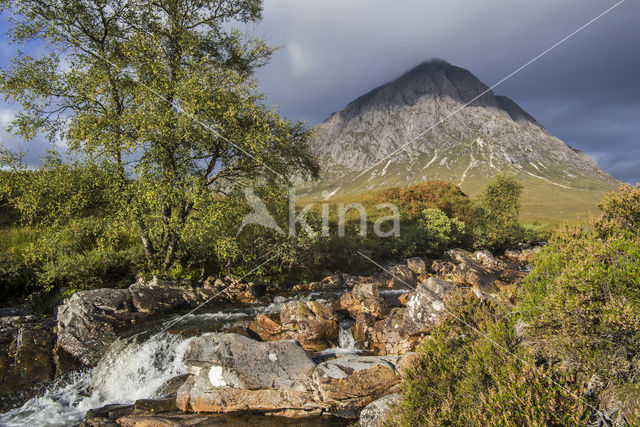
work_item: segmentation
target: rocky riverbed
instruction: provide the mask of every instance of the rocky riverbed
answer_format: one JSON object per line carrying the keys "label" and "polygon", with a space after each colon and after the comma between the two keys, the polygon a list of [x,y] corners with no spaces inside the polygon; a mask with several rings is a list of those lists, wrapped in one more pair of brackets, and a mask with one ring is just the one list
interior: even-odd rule
{"label": "rocky riverbed", "polygon": [[[213,423],[279,425],[302,416],[309,425],[344,425],[359,417],[363,426],[379,425],[399,399],[401,372],[410,366],[417,345],[443,315],[444,301],[451,292],[472,292],[479,298],[488,299],[522,279],[535,249],[525,248],[497,258],[487,251],[472,253],[457,249],[428,264],[420,257],[383,265],[384,269],[367,276],[336,274],[318,282],[297,285],[289,292],[277,295],[254,284],[211,278],[199,287],[164,282],[136,283],[125,289],[102,289],[77,292],[58,307],[54,319],[15,309],[0,311],[0,370],[3,413],[0,417],[1,425],[86,425],[90,426],[209,425]],[[193,313],[184,314],[206,302],[205,306]]]}

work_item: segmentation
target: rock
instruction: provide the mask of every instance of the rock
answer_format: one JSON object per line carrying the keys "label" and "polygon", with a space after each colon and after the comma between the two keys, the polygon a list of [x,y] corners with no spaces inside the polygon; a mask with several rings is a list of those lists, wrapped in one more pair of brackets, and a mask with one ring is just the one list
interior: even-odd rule
{"label": "rock", "polygon": [[77,292],[59,306],[57,310],[58,332],[57,349],[67,353],[85,365],[90,365],[105,351],[108,346],[116,337],[116,331],[120,328],[131,323],[138,315],[132,313],[132,300],[129,290],[117,289],[98,289]]}
{"label": "rock", "polygon": [[273,414],[287,410],[289,415],[293,415],[292,410],[298,416],[318,415],[322,410],[322,406],[315,402],[313,394],[310,390],[247,389],[228,386],[214,386],[202,375],[195,375],[194,384],[189,391],[188,400],[184,399],[182,391],[178,394],[182,397],[177,401],[181,410],[187,410],[183,405],[188,401],[188,410],[193,412],[218,413],[249,412],[266,412]]}
{"label": "rock", "polygon": [[239,335],[214,333],[206,334],[191,341],[184,355],[184,361],[193,375],[179,388],[176,400],[179,409],[184,411],[207,412],[223,412],[254,411],[274,413],[281,411],[300,411],[300,415],[320,412],[320,407],[314,400],[309,378],[316,366],[297,341],[259,342]]}
{"label": "rock", "polygon": [[388,267],[386,272],[383,275],[387,280],[386,284],[388,288],[395,289],[403,289],[412,288],[416,286],[418,282],[417,276],[407,265],[401,264],[397,264]]}
{"label": "rock", "polygon": [[280,323],[280,318],[279,314],[259,314],[249,325],[249,330],[256,334],[262,341],[272,341],[285,339],[284,329]]}
{"label": "rock", "polygon": [[418,257],[413,257],[406,260],[407,264],[407,267],[416,274],[419,275],[425,275],[426,273],[426,264],[424,260],[422,258]]}
{"label": "rock", "polygon": [[486,268],[494,270],[505,269],[509,267],[505,262],[494,257],[492,253],[487,250],[480,250],[482,251],[477,251],[473,254],[473,258]]}
{"label": "rock", "polygon": [[80,426],[85,427],[106,427],[117,426],[116,419],[129,415],[133,412],[134,406],[132,405],[111,404],[100,408],[91,409],[85,413],[84,423]]}
{"label": "rock", "polygon": [[225,296],[218,290],[210,288],[194,288],[188,285],[181,285],[176,283],[154,282],[148,283],[137,283],[130,286],[129,289],[133,305],[136,311],[148,314],[168,312],[193,307],[206,301],[211,298],[215,298],[221,301],[226,301]]}
{"label": "rock", "polygon": [[28,315],[26,316],[12,316],[10,320],[3,318],[0,322],[0,376],[1,381],[0,390],[1,395],[18,392],[28,387],[43,383],[52,379],[55,372],[53,357],[53,349],[55,341],[55,336],[53,332],[54,322],[46,319],[40,319],[35,316]]}
{"label": "rock", "polygon": [[402,322],[401,328],[404,335],[414,335],[428,332],[437,322],[443,313],[445,296],[454,288],[453,284],[440,279],[436,276],[431,276],[416,287],[416,292],[412,293],[407,303]]}
{"label": "rock", "polygon": [[432,263],[431,268],[434,272],[436,274],[444,276],[448,276],[453,272],[455,268],[455,264],[451,262],[442,260],[434,260]]}
{"label": "rock", "polygon": [[304,349],[311,352],[324,350],[333,346],[333,342],[338,338],[339,330],[338,317],[331,307],[326,304],[313,301],[307,302],[292,302],[283,305],[279,315],[269,314],[258,315],[249,325],[249,331],[265,341],[269,341],[293,339],[299,341]]}
{"label": "rock", "polygon": [[214,290],[216,295],[218,293],[221,299],[225,299],[230,303],[253,303],[262,292],[259,291],[257,286],[253,283],[241,283],[230,277],[226,277],[222,279],[209,276],[204,283],[204,288]]}
{"label": "rock", "polygon": [[398,405],[402,400],[402,396],[399,394],[389,394],[372,402],[364,408],[360,414],[359,423],[361,427],[383,427],[387,425],[392,414],[394,407]]}
{"label": "rock", "polygon": [[509,249],[505,251],[504,255],[512,261],[519,263],[529,263],[533,260],[534,256],[542,250],[542,246],[532,246],[534,247],[515,249]]}
{"label": "rock", "polygon": [[345,282],[343,279],[343,275],[338,274],[326,277],[319,281],[315,282],[294,285],[292,288],[292,292],[307,291],[327,289],[338,289],[342,288],[346,286]]}
{"label": "rock", "polygon": [[396,368],[401,374],[404,370],[411,369],[413,364],[418,358],[418,354],[414,352],[407,352],[401,356],[396,364]]}
{"label": "rock", "polygon": [[461,249],[452,249],[445,254],[453,261],[458,263],[450,276],[453,282],[462,285],[469,285],[473,287],[477,294],[481,296],[486,295],[494,295],[498,293],[499,289],[493,282],[498,278],[482,267],[482,265],[475,260],[473,254]]}
{"label": "rock", "polygon": [[170,413],[165,413],[158,415],[129,415],[117,419],[117,425],[121,427],[178,427],[201,426],[207,426],[224,424],[231,426],[240,424],[229,423],[228,420],[220,419],[220,416],[212,416],[196,414]]}
{"label": "rock", "polygon": [[384,317],[388,313],[388,309],[384,299],[380,295],[376,284],[370,282],[358,284],[353,287],[352,291],[345,294],[340,298],[340,307],[344,310],[348,311],[352,318],[356,318],[359,313],[366,313],[377,319]]}
{"label": "rock", "polygon": [[176,398],[165,398],[163,399],[145,399],[137,400],[134,404],[133,414],[141,413],[146,414],[151,414],[168,412],[177,411]]}
{"label": "rock", "polygon": [[184,374],[172,378],[168,380],[163,384],[159,387],[155,393],[156,396],[165,397],[175,396],[179,388],[182,386],[189,376],[188,374]]}
{"label": "rock", "polygon": [[400,378],[393,364],[381,357],[371,356],[349,356],[320,363],[313,374],[313,380],[321,401],[328,405],[332,414],[344,417],[356,417],[362,408],[371,402],[386,394],[388,390],[399,382]]}
{"label": "rock", "polygon": [[400,306],[406,306],[406,305],[410,299],[411,295],[411,293],[403,293],[398,296],[398,302]]}
{"label": "rock", "polygon": [[444,301],[447,294],[454,289],[453,284],[433,276],[419,284],[416,291],[407,294],[408,301],[405,308],[394,308],[387,317],[377,320],[372,316],[365,313],[359,313],[356,318],[356,322],[353,329],[354,338],[360,347],[371,350],[380,355],[395,354],[402,354],[414,349],[424,335],[432,329],[444,313]]}
{"label": "rock", "polygon": [[359,314],[356,320],[353,330],[353,335],[358,347],[370,350],[379,355],[398,354],[402,354],[415,348],[421,337],[408,335],[402,330],[403,320],[405,309],[401,308],[394,308],[386,318],[377,321],[372,317],[363,313]]}
{"label": "rock", "polygon": [[290,339],[297,339],[306,351],[319,351],[328,348],[332,346],[332,342],[338,338],[339,330],[338,319],[334,312],[328,305],[314,301],[306,302],[294,302],[283,305],[280,315],[280,321],[282,326],[286,331],[285,336]]}
{"label": "rock", "polygon": [[192,373],[198,372],[204,368],[211,379],[215,379],[216,384],[229,385],[240,388],[255,389],[294,386],[296,381],[306,380],[316,364],[310,359],[298,342],[289,340],[285,341],[259,342],[240,335],[216,333],[209,333],[193,339],[190,343],[184,355],[184,362],[188,367],[196,368]]}

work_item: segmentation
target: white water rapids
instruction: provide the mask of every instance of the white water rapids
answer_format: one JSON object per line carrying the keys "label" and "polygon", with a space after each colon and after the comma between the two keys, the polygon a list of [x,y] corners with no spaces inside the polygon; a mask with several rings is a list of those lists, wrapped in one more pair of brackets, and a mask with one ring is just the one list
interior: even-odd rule
{"label": "white water rapids", "polygon": [[23,406],[0,415],[0,426],[67,426],[79,423],[89,409],[101,407],[112,403],[129,404],[139,399],[153,398],[158,388],[171,378],[186,372],[182,357],[189,340],[173,335],[163,333],[143,341],[136,336],[114,342],[95,368],[82,373],[76,373],[68,384],[51,388],[43,394],[28,401]]}
{"label": "white water rapids", "polygon": [[[0,415],[0,426],[67,426],[80,424],[88,410],[102,407],[109,404],[133,404],[136,400],[155,398],[158,390],[165,382],[174,377],[186,373],[186,368],[182,360],[189,340],[173,334],[165,333],[154,335],[148,332],[116,340],[94,369],[75,373],[68,381],[53,383],[47,391],[31,399],[21,406]],[[300,294],[289,298],[278,296],[266,304],[221,309],[214,312],[171,317],[162,322],[160,329],[181,317],[181,322],[202,326],[218,322],[232,324],[239,320],[247,320],[261,313],[278,313],[284,303],[292,301],[313,301],[325,302],[321,293]],[[357,352],[351,331],[354,322],[344,321],[340,323],[340,331],[338,347],[330,350],[336,354]]]}

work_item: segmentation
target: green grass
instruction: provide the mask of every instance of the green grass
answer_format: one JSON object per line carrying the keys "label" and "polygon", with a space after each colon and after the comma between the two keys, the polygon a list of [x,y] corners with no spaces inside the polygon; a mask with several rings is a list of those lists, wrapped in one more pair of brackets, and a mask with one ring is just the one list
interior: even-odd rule
{"label": "green grass", "polygon": [[0,251],[5,252],[12,248],[22,246],[36,241],[40,233],[38,230],[27,226],[18,226],[15,225],[11,226],[0,227]]}

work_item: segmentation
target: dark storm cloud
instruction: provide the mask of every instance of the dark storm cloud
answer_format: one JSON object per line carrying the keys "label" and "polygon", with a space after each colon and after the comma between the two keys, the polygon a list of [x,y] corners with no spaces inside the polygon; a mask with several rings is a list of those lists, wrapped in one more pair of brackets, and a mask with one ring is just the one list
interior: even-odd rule
{"label": "dark storm cloud", "polygon": [[[400,0],[392,2],[379,0],[265,0],[264,21],[248,30],[274,44],[283,46],[268,65],[259,71],[258,77],[271,102],[278,104],[280,111],[290,118],[300,118],[315,124],[368,90],[396,77],[424,60],[437,57],[469,70],[490,86],[614,4],[608,0],[556,0],[522,1]],[[618,179],[631,182],[640,181],[640,83],[640,56],[637,45],[640,40],[640,1],[627,1],[495,89],[496,94],[509,96],[538,120],[553,134],[595,158],[602,167]],[[29,153],[29,159],[35,159],[48,146],[41,139]],[[12,108],[0,104],[0,119],[9,118]],[[9,51],[3,43],[0,66],[6,66]],[[0,140],[7,141],[7,137],[0,135]]]}
{"label": "dark storm cloud", "polygon": [[[283,47],[259,74],[264,89],[285,115],[317,123],[361,94],[397,76],[425,59],[438,57],[468,69],[488,85],[492,85],[614,4],[615,2],[586,0],[522,2],[492,1],[479,2],[406,0],[395,2],[364,0],[337,1],[266,0],[264,21],[253,29],[255,34]],[[640,57],[636,45],[640,41],[639,2],[627,1],[495,89],[495,93],[509,96],[534,116],[551,132],[573,147],[587,152],[606,170],[618,179],[630,182],[640,181],[640,83]]]}

